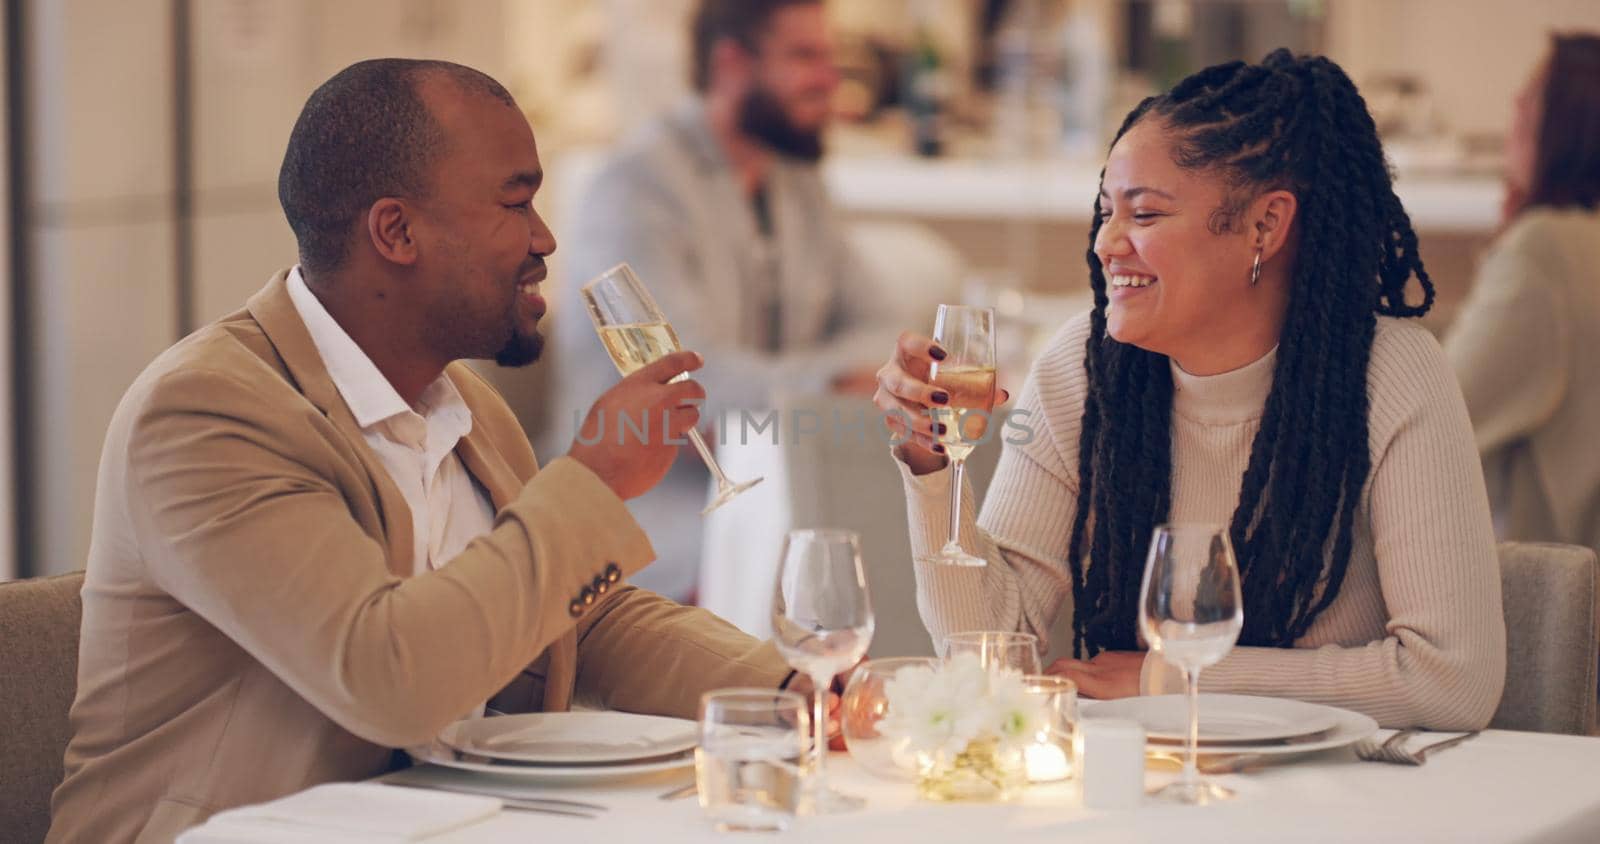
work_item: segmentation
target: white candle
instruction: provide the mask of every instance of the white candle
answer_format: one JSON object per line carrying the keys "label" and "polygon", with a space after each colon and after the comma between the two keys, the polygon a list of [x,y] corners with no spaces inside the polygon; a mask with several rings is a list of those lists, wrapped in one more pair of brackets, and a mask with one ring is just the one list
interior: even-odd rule
{"label": "white candle", "polygon": [[1074,752],[1083,805],[1087,808],[1106,809],[1126,809],[1138,806],[1144,793],[1144,769],[1145,731],[1139,723],[1127,720],[1085,718],[1080,721],[1074,737]]}
{"label": "white candle", "polygon": [[1025,761],[1029,782],[1050,782],[1065,779],[1070,775],[1072,769],[1065,751],[1059,746],[1048,741],[1032,743],[1025,750]]}

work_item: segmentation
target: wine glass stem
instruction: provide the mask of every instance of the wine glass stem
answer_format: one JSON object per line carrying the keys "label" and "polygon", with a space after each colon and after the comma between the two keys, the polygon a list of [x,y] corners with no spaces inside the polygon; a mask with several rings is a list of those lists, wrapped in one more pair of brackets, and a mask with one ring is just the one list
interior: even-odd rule
{"label": "wine glass stem", "polygon": [[1185,669],[1186,692],[1188,707],[1187,749],[1182,774],[1183,782],[1192,785],[1198,781],[1197,764],[1198,730],[1198,686],[1199,668]]}
{"label": "wine glass stem", "polygon": [[731,484],[701,435],[698,429],[692,428],[688,432],[688,437],[707,467],[713,475],[718,491],[723,491]]}
{"label": "wine glass stem", "polygon": [[964,485],[964,459],[952,459],[952,489],[950,499],[950,511],[949,518],[948,539],[943,551],[948,554],[958,554],[962,552],[959,543],[959,534],[962,511],[962,497]]}
{"label": "wine glass stem", "polygon": [[812,675],[813,695],[813,720],[815,737],[813,743],[813,762],[812,775],[815,787],[819,792],[824,787],[823,782],[824,765],[827,748],[826,694],[828,694],[831,678],[826,675]]}

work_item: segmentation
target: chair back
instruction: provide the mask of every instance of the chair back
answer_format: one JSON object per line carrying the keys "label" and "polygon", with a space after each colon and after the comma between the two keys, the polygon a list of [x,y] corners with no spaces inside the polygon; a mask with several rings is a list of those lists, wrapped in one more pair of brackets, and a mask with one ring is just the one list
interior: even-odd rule
{"label": "chair back", "polygon": [[1493,728],[1583,735],[1593,733],[1596,726],[1600,665],[1600,569],[1593,549],[1550,543],[1509,542],[1498,545],[1507,640],[1507,671],[1504,695],[1491,723]]}
{"label": "chair back", "polygon": [[9,842],[42,842],[49,828],[51,794],[63,777],[63,756],[69,737],[68,715],[76,690],[81,605],[80,592],[85,577],[82,572],[0,584],[0,761],[0,837]]}
{"label": "chair back", "polygon": [[[784,457],[789,483],[786,493],[794,527],[832,527],[858,531],[876,622],[870,656],[934,656],[933,644],[919,614],[903,483],[883,434],[871,428],[861,436],[795,438],[785,445]],[[781,397],[778,405],[785,419],[798,410],[825,421],[835,418],[853,419],[877,412],[865,399],[810,395]],[[976,448],[968,459],[966,474],[980,500],[998,460],[1002,444],[995,440]]]}

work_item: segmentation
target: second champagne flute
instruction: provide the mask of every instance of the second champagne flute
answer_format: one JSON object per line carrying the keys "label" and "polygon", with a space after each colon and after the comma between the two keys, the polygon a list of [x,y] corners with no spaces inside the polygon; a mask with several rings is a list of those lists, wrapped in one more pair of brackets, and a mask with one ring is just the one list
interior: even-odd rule
{"label": "second champagne flute", "polygon": [[[673,329],[635,273],[626,263],[616,266],[581,287],[581,291],[586,307],[606,350],[621,375],[626,376],[660,357],[679,350],[679,341]],[[716,494],[701,512],[703,516],[760,482],[762,478],[735,484],[726,476],[697,429],[690,428],[688,437],[712,474],[716,485]],[[687,378],[686,372],[674,381]]]}
{"label": "second champagne flute", "polygon": [[967,566],[983,566],[987,564],[983,558],[969,554],[959,544],[965,460],[976,445],[986,438],[996,391],[996,360],[993,309],[941,304],[938,308],[933,339],[946,353],[946,357],[932,365],[930,375],[931,384],[948,395],[948,404],[933,410],[933,422],[944,426],[936,437],[952,464],[950,510],[948,540],[938,553],[925,559],[944,564]]}
{"label": "second champagne flute", "polygon": [[1199,777],[1196,766],[1198,738],[1198,681],[1201,669],[1218,662],[1233,649],[1244,623],[1239,573],[1226,526],[1199,524],[1163,524],[1154,529],[1139,598],[1139,623],[1146,642],[1168,662],[1184,672],[1188,705],[1188,725],[1185,760],[1181,778],[1155,794],[1158,800],[1189,804],[1205,804],[1234,796],[1228,789]]}
{"label": "second champagne flute", "polygon": [[794,530],[785,540],[773,602],[772,618],[777,648],[789,664],[810,678],[813,689],[813,765],[806,784],[804,810],[814,814],[832,814],[858,809],[864,804],[860,798],[840,794],[828,788],[824,773],[827,743],[825,702],[833,677],[857,664],[865,655],[874,632],[875,622],[861,559],[858,534],[841,530]]}

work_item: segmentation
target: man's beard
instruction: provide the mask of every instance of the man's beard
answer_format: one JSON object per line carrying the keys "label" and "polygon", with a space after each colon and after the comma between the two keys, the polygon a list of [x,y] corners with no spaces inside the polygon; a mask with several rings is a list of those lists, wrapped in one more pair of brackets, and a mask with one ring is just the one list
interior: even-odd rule
{"label": "man's beard", "polygon": [[504,367],[523,367],[537,361],[541,354],[544,344],[544,337],[536,329],[527,335],[513,328],[513,334],[495,356],[495,360],[498,365]]}
{"label": "man's beard", "polygon": [[822,157],[824,149],[820,130],[809,130],[796,126],[790,119],[779,101],[765,88],[757,88],[750,91],[739,106],[738,123],[741,131],[757,139],[781,155],[807,162],[816,162]]}

